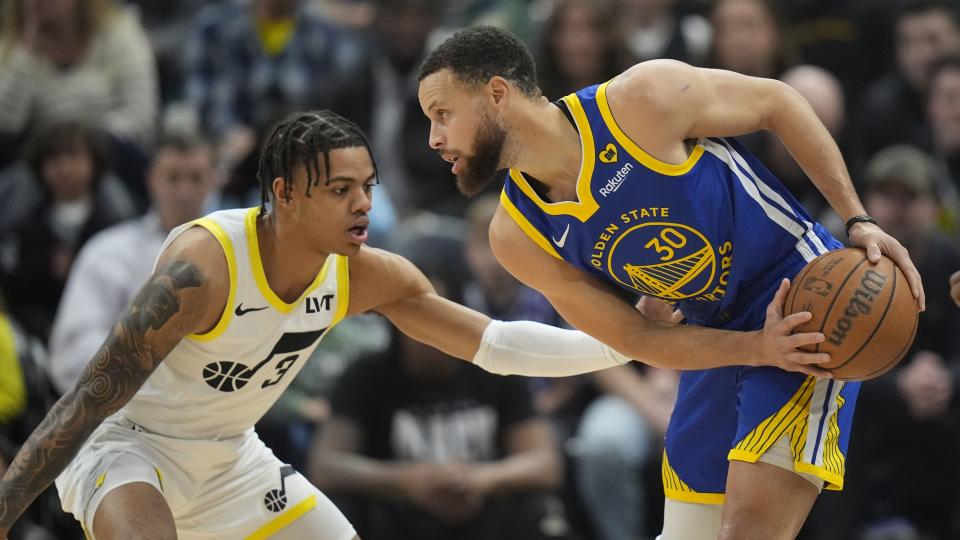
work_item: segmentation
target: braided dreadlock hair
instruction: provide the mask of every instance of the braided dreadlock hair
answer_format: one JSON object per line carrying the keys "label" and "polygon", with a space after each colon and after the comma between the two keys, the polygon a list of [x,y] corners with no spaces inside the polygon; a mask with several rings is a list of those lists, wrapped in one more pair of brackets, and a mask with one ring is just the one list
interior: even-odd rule
{"label": "braided dreadlock hair", "polygon": [[[377,168],[368,140],[358,126],[328,109],[293,113],[276,126],[268,139],[259,161],[257,175],[261,190],[260,216],[264,214],[272,193],[272,183],[276,177],[284,178],[284,197],[288,200],[293,184],[293,172],[300,164],[305,167],[307,174],[306,196],[310,196],[311,187],[319,184],[321,178],[328,178],[330,169],[329,152],[336,149],[358,147],[366,148],[374,167],[375,178],[377,178]],[[323,168],[321,172],[318,154],[323,155]]]}

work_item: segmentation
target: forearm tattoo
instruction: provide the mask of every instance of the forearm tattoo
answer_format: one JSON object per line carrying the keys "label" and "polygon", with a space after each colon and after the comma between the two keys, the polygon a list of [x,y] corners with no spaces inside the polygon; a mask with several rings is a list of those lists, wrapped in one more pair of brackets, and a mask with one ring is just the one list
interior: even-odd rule
{"label": "forearm tattoo", "polygon": [[8,529],[34,498],[53,481],[72,459],[92,432],[103,420],[127,403],[187,330],[174,328],[170,320],[184,309],[181,303],[183,289],[199,287],[202,283],[201,274],[192,263],[176,260],[157,272],[135,297],[120,317],[104,343],[84,370],[76,387],[65,394],[51,409],[46,417],[24,444],[0,482],[0,530]]}

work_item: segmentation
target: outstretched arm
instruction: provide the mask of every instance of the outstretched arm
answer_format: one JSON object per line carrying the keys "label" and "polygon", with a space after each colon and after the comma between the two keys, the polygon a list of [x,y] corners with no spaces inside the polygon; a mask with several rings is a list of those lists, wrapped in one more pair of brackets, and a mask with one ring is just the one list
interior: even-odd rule
{"label": "outstretched arm", "polygon": [[[647,126],[656,126],[658,138],[675,141],[714,136],[734,136],[761,130],[771,131],[780,138],[792,156],[844,221],[866,212],[853,186],[837,144],[804,98],[785,83],[772,79],[750,77],[723,70],[696,68],[678,61],[656,60],[638,64],[611,82],[608,91],[611,110],[629,136],[636,137],[642,146],[651,135]],[[904,272],[921,311],[926,307],[920,276],[904,247],[895,239],[871,223],[857,223],[849,231],[851,244],[865,249],[869,260],[878,263],[881,253],[890,257]]]}
{"label": "outstretched arm", "polygon": [[[206,263],[210,255],[202,255],[196,244],[178,250],[176,241],[158,262],[158,269],[120,317],[102,346],[84,370],[76,386],[58,401],[18,452],[0,483],[0,537],[5,537],[13,523],[38,494],[50,484],[72,459],[92,432],[102,421],[129,401],[157,366],[183,336],[201,330],[213,311],[209,306],[216,302],[208,276],[210,267]],[[182,236],[196,236],[192,230]],[[227,265],[222,261],[224,274]]]}
{"label": "outstretched arm", "polygon": [[458,358],[469,361],[492,373],[553,377],[576,375],[619,365],[630,360],[606,345],[581,332],[562,329],[527,321],[504,322],[492,320],[485,315],[439,296],[423,273],[403,257],[380,250],[366,248],[351,260],[351,289],[350,314],[374,310],[389,318],[399,329],[409,336]]}

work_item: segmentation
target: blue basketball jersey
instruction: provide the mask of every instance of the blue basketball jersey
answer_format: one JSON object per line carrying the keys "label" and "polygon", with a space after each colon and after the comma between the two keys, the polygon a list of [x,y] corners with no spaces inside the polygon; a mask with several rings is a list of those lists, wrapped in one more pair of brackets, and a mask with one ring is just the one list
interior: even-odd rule
{"label": "blue basketball jersey", "polygon": [[827,251],[832,238],[759,161],[731,138],[704,138],[697,141],[683,164],[668,164],[655,159],[636,145],[618,126],[607,104],[605,83],[583,89],[562,99],[570,112],[580,136],[583,158],[576,188],[578,201],[545,202],[522,172],[510,170],[500,200],[515,221],[543,250],[635,294],[654,296],[677,304],[691,323],[709,326],[748,329],[762,326],[768,294],[785,274],[792,278],[797,268],[783,269],[783,261],[801,256],[806,262]]}

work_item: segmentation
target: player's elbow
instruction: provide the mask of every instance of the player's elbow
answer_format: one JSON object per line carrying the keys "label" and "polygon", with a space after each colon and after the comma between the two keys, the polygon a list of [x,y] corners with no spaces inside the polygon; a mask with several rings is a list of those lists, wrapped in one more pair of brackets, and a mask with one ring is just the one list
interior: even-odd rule
{"label": "player's elbow", "polygon": [[755,101],[757,110],[760,114],[760,128],[778,134],[787,126],[791,125],[791,119],[800,108],[809,107],[808,102],[793,88],[784,82],[774,79],[761,79],[759,84],[763,87]]}

